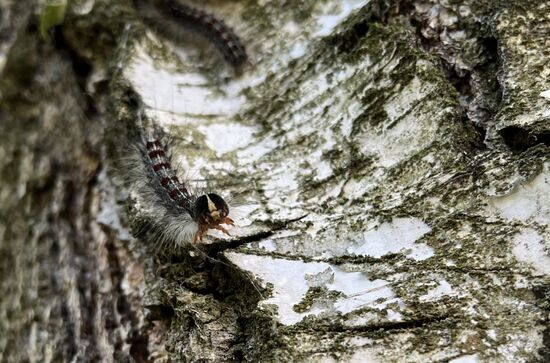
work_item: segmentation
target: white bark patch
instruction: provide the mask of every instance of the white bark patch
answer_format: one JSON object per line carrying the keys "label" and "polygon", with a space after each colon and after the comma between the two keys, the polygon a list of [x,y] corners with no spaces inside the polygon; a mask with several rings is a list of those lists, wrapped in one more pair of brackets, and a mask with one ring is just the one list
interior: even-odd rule
{"label": "white bark patch", "polygon": [[439,299],[444,296],[449,295],[453,293],[453,290],[451,286],[446,280],[443,279],[438,282],[438,286],[430,290],[426,294],[419,297],[420,302],[421,301],[434,301]]}
{"label": "white bark patch", "polygon": [[416,260],[424,260],[434,255],[433,249],[424,243],[416,243],[414,242],[430,231],[432,229],[422,221],[416,218],[396,218],[390,223],[384,223],[375,229],[369,230],[364,233],[364,242],[362,245],[349,247],[346,251],[350,254],[371,256],[374,257],[380,257],[392,253],[405,253],[407,257]]}
{"label": "white bark patch", "polygon": [[[402,302],[388,286],[388,282],[384,280],[370,280],[361,272],[347,272],[329,263],[313,262],[309,263],[298,261],[244,254],[229,251],[225,256],[241,268],[251,272],[263,280],[265,284],[270,284],[274,287],[272,297],[263,301],[261,305],[275,304],[278,310],[278,322],[287,325],[292,325],[300,322],[308,315],[323,316],[340,313],[346,314],[360,308],[368,307],[380,310],[392,302],[397,302],[402,307]],[[325,301],[318,303],[314,302],[310,309],[305,312],[297,312],[292,308],[304,299],[310,287],[322,286],[331,291],[341,292],[341,296],[329,302]],[[392,316],[392,320],[398,319],[395,311]]]}
{"label": "white bark patch", "polygon": [[515,236],[514,241],[513,253],[517,260],[528,264],[541,274],[546,275],[550,275],[550,244],[547,238],[543,238],[539,233],[531,229],[527,229]]}
{"label": "white bark patch", "polygon": [[550,90],[547,90],[540,93],[541,98],[542,97],[549,101],[550,101]]}
{"label": "white bark patch", "polygon": [[198,130],[202,132],[205,136],[205,141],[209,148],[215,151],[218,157],[226,153],[245,147],[253,141],[253,135],[257,130],[254,128],[233,123],[231,124],[218,124],[202,125],[198,127]]}
{"label": "white bark patch", "polygon": [[464,355],[457,358],[455,358],[449,361],[449,363],[477,363],[479,362],[479,358],[477,354],[473,354],[469,355]]}
{"label": "white bark patch", "polygon": [[379,360],[376,350],[374,349],[361,348],[354,352],[349,358],[348,362],[351,363],[362,363],[366,362],[371,363],[379,363],[384,361],[380,359]]}
{"label": "white bark patch", "polygon": [[243,149],[237,152],[239,162],[244,165],[249,165],[275,149],[278,145],[277,141],[272,137],[265,137]]}
{"label": "white bark patch", "polygon": [[168,66],[161,68],[155,67],[155,60],[147,54],[143,45],[136,48],[136,54],[125,69],[125,77],[131,82],[146,104],[151,110],[161,124],[182,124],[189,123],[189,116],[216,116],[233,117],[241,108],[246,98],[240,94],[240,88],[230,84],[220,86],[222,93],[218,93],[209,83],[208,79],[204,75],[197,72],[169,70]]}
{"label": "white bark patch", "polygon": [[511,220],[516,220],[528,222],[533,222],[542,224],[546,224],[550,218],[550,173],[548,169],[548,164],[545,164],[543,172],[532,180],[519,185],[515,189],[512,193],[501,197],[496,197],[491,199],[492,205],[498,210],[502,217]]}

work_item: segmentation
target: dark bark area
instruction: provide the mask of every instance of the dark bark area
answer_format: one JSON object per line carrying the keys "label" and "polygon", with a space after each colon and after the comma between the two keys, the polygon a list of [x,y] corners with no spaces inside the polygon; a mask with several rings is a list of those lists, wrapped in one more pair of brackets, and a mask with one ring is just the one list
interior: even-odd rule
{"label": "dark bark area", "polygon": [[3,41],[14,41],[9,45],[0,83],[1,94],[0,119],[2,137],[0,141],[1,198],[0,219],[0,332],[0,360],[4,362],[43,361],[91,361],[146,361],[148,336],[143,330],[144,321],[139,288],[143,280],[140,264],[128,248],[127,242],[120,241],[113,230],[98,222],[98,216],[108,184],[103,163],[105,148],[102,143],[104,124],[86,87],[91,66],[68,45],[60,28],[53,30],[49,41],[42,41],[37,34],[37,19],[33,14],[33,2],[17,2],[2,6],[3,13],[10,13]]}

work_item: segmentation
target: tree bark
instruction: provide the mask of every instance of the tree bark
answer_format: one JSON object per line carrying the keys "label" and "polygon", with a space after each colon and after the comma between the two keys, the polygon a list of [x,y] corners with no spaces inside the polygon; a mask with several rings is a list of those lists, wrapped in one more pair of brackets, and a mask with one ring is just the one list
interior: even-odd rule
{"label": "tree bark", "polygon": [[[253,66],[238,76],[201,34],[189,33],[151,7],[139,13],[130,1],[70,2],[63,23],[51,30],[48,39],[39,38],[40,6],[30,1],[0,1],[0,184],[0,361],[137,361],[274,361],[463,362],[486,361],[540,362],[549,361],[550,231],[548,225],[550,105],[550,5],[544,2],[440,1],[217,1],[195,2],[196,6],[225,20],[245,40]],[[200,246],[156,245],[146,211],[135,192],[122,182],[133,166],[125,164],[130,138],[143,117],[168,130],[175,141],[173,152],[185,175],[229,198],[239,215],[229,237],[214,233]]]}

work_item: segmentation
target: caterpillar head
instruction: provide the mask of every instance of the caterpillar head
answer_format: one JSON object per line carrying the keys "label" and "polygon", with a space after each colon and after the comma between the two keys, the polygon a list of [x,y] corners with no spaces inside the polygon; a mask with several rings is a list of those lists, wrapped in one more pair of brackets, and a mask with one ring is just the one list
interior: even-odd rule
{"label": "caterpillar head", "polygon": [[213,193],[210,193],[199,196],[196,200],[195,203],[195,214],[201,222],[209,224],[217,224],[222,223],[222,220],[227,216],[229,212],[229,208],[227,204],[222,197],[217,194]]}
{"label": "caterpillar head", "polygon": [[222,197],[214,193],[208,193],[197,198],[195,202],[195,215],[196,215],[199,227],[194,239],[194,243],[202,239],[202,237],[208,229],[217,229],[229,235],[228,231],[219,224],[235,225],[232,219],[228,217],[229,211],[229,207]]}

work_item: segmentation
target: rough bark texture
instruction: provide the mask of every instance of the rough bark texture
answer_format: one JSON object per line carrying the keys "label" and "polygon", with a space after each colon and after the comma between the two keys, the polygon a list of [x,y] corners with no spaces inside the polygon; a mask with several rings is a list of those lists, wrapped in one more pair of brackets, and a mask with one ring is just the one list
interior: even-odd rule
{"label": "rough bark texture", "polygon": [[[63,24],[53,29],[47,41],[37,36],[39,7],[31,1],[0,1],[0,361],[155,361],[309,361],[470,362],[481,361],[539,362],[550,361],[550,230],[548,226],[550,181],[549,145],[550,141],[550,4],[540,1],[315,1],[201,1],[196,5],[226,20],[247,43],[255,67],[238,77],[204,38],[183,33],[175,23],[161,23],[154,13],[138,14],[130,1],[72,1]],[[126,172],[127,135],[135,129],[142,105],[148,119],[169,129],[177,142],[175,154],[192,179],[207,179],[210,186],[240,205],[241,215],[229,239],[216,233],[201,247],[158,249],[147,231],[149,222],[144,209],[120,181]]]}

